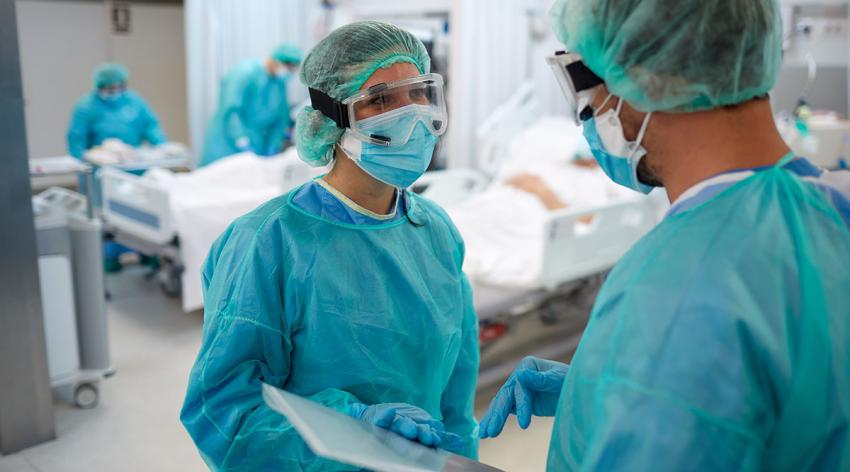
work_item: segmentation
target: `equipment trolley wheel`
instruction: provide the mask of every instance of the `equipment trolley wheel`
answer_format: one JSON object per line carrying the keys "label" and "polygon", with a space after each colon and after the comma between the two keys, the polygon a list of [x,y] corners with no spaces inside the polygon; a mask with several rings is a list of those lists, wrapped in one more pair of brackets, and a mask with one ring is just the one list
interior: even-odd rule
{"label": "equipment trolley wheel", "polygon": [[85,409],[91,409],[97,406],[99,399],[99,389],[97,385],[90,383],[83,383],[75,387],[73,398],[74,403],[78,408]]}

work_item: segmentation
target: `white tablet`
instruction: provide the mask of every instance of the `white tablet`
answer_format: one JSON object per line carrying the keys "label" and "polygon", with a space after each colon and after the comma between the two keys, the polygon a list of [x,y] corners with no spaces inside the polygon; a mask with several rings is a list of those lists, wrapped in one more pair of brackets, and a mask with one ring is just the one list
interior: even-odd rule
{"label": "white tablet", "polygon": [[496,471],[500,470],[439,449],[430,448],[408,440],[384,429],[356,419],[304,398],[264,384],[263,397],[268,406],[286,417],[299,433],[314,453],[318,456],[344,463],[381,472],[405,472]]}

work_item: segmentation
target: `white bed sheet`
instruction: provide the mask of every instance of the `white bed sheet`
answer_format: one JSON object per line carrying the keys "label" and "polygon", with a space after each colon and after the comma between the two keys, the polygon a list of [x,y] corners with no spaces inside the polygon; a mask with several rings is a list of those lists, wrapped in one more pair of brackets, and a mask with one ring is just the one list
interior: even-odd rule
{"label": "white bed sheet", "polygon": [[589,156],[589,151],[579,128],[566,118],[545,117],[516,137],[511,143],[508,160],[503,163],[494,184],[483,192],[447,210],[465,240],[466,250],[464,269],[473,286],[486,285],[531,289],[540,287],[543,261],[544,225],[550,213],[537,197],[507,185],[503,182],[516,174],[527,173],[537,175],[571,208],[586,208],[634,198],[641,198],[638,194],[613,183],[601,169],[580,167],[570,163],[576,155]]}
{"label": "white bed sheet", "polygon": [[189,173],[177,174],[160,169],[153,170],[145,174],[144,178],[153,180],[169,190],[172,214],[180,242],[181,254],[184,270],[182,277],[182,302],[184,311],[192,311],[203,307],[201,276],[202,266],[213,243],[226,228],[237,218],[249,212],[263,203],[288,191],[296,184],[304,182],[324,172],[323,168],[312,168],[300,161],[294,147],[277,156],[262,159],[251,153],[238,154],[217,161],[210,165]]}

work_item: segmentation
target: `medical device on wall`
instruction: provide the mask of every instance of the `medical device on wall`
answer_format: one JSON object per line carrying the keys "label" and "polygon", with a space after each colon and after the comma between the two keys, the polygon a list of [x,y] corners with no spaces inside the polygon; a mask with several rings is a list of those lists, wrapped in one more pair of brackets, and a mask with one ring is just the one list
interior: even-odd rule
{"label": "medical device on wall", "polygon": [[850,24],[848,20],[849,2],[845,0],[784,0],[782,4],[783,29],[785,33],[783,47],[784,53],[783,66],[777,85],[771,92],[771,97],[777,116],[777,124],[784,138],[796,153],[809,159],[816,164],[828,168],[847,168],[850,139],[850,122],[847,117],[850,106],[850,73],[847,66],[850,61]]}

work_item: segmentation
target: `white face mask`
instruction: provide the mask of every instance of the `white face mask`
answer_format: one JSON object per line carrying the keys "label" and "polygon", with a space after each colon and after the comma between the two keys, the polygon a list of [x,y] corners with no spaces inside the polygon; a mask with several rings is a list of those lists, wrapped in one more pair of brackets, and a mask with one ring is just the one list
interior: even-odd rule
{"label": "white face mask", "polygon": [[[648,113],[644,119],[636,141],[628,141],[625,136],[620,118],[620,114],[624,102],[620,99],[617,107],[608,110],[600,115],[591,117],[583,122],[583,133],[597,162],[606,174],[616,183],[645,194],[652,190],[653,186],[640,182],[637,175],[637,169],[641,159],[647,154],[645,148],[641,145],[652,114]],[[602,109],[613,95],[609,95],[599,108]]]}
{"label": "white face mask", "polygon": [[294,69],[292,67],[281,65],[276,68],[275,72],[275,76],[279,78],[284,80],[288,80],[292,77],[294,73]]}
{"label": "white face mask", "polygon": [[99,91],[98,96],[103,100],[107,102],[113,103],[119,100],[126,95],[126,91]]}

